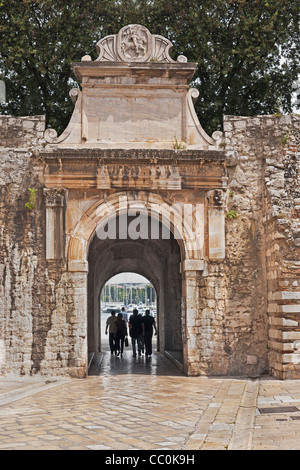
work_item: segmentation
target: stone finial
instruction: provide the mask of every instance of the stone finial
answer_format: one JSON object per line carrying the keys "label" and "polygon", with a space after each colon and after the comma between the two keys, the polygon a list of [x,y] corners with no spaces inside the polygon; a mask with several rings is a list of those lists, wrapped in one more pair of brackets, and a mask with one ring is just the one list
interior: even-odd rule
{"label": "stone finial", "polygon": [[180,54],[177,58],[177,62],[182,63],[187,63],[188,59],[187,61],[187,57],[181,54],[181,56]]}
{"label": "stone finial", "polygon": [[100,40],[96,45],[96,49],[99,55],[96,61],[127,62],[174,62],[174,61],[169,54],[172,48],[172,43],[167,39],[162,36],[151,34],[147,28],[141,25],[136,24],[132,24],[124,27],[120,30],[118,34],[107,36]]}

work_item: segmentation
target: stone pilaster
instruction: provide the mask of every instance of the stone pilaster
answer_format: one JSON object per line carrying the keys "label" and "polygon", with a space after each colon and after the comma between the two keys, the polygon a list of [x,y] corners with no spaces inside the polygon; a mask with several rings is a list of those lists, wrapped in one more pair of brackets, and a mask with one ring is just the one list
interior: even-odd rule
{"label": "stone pilaster", "polygon": [[213,190],[208,192],[207,191],[208,217],[208,255],[210,260],[223,260],[225,257],[225,225],[224,202],[224,192],[221,190]]}
{"label": "stone pilaster", "polygon": [[65,192],[63,189],[49,188],[45,188],[44,192],[46,207],[46,260],[62,260],[64,257],[65,225],[64,215],[65,213]]}

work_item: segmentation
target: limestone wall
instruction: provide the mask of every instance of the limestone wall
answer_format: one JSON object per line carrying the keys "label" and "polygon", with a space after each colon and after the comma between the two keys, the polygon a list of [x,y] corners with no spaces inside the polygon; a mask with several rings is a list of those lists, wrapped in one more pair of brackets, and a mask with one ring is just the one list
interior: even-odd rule
{"label": "limestone wall", "polygon": [[44,142],[43,136],[45,129],[45,116],[35,116],[17,117],[0,115],[0,147],[9,148],[19,148],[36,147]]}
{"label": "limestone wall", "polygon": [[207,275],[199,277],[201,315],[197,321],[198,342],[195,351],[197,358],[195,370],[199,361],[204,374],[245,374],[254,376],[267,370],[267,336],[266,293],[267,289],[264,260],[264,233],[261,221],[264,207],[262,192],[263,186],[264,161],[262,149],[263,138],[260,131],[260,143],[258,144],[257,128],[261,122],[258,118],[256,126],[251,118],[237,118],[227,116],[224,122],[226,150],[238,152],[239,159],[227,164],[228,186],[226,192],[225,222],[226,226],[226,256],[223,262],[209,262]]}
{"label": "limestone wall", "polygon": [[300,308],[300,283],[299,178],[299,134],[300,116],[276,116],[245,117],[225,116],[224,121],[225,140],[223,145],[227,151],[237,152],[239,156],[237,165],[235,159],[227,168],[228,185],[226,193],[226,259],[221,262],[210,262],[206,272],[195,281],[199,284],[198,314],[194,318],[191,330],[194,335],[190,359],[190,370],[207,374],[245,374],[251,376],[268,373],[280,378],[299,378],[300,358],[299,352],[300,340],[299,318]]}
{"label": "limestone wall", "polygon": [[0,363],[0,372],[10,371],[30,374],[32,362],[32,346],[34,342],[34,317],[39,314],[39,308],[43,299],[38,299],[36,294],[41,291],[40,282],[41,263],[43,259],[43,245],[42,240],[43,224],[40,215],[40,211],[32,211],[26,210],[25,205],[29,198],[29,188],[38,186],[38,166],[32,162],[32,143],[37,144],[44,128],[44,118],[35,117],[23,118],[17,118],[0,116],[0,123],[0,218]]}
{"label": "limestone wall", "polygon": [[281,379],[300,378],[300,356],[299,352],[300,328],[300,208],[300,160],[299,156],[300,124],[300,117],[282,117],[279,121],[281,125],[274,133],[281,144],[280,148],[268,155],[265,166],[265,203],[266,207],[263,219],[266,236],[266,258],[268,285],[269,349],[269,365],[271,374]]}
{"label": "limestone wall", "polygon": [[[263,116],[254,118],[224,117],[225,143],[239,152],[240,162],[238,166],[229,170],[228,201],[228,210],[234,207],[239,217],[227,221],[227,277],[228,281],[227,302],[227,314],[235,310],[239,312],[235,322],[237,329],[244,329],[246,343],[239,343],[244,361],[252,371],[263,372],[264,366],[274,375],[280,378],[299,378],[299,355],[297,354],[299,330],[297,313],[300,314],[299,297],[300,252],[299,246],[299,142],[300,116]],[[240,305],[244,296],[244,308]]]}
{"label": "limestone wall", "polygon": [[[78,369],[78,375],[83,375],[77,359],[79,354],[76,348],[80,343],[78,339],[78,327],[73,299],[68,293],[80,289],[80,280],[73,274],[65,273],[64,265],[54,266],[46,262],[45,249],[45,204],[43,194],[43,187],[39,177],[44,165],[33,153],[43,147],[43,132],[45,128],[45,116],[24,117],[18,118],[0,116],[0,123],[0,309],[0,374],[14,373],[25,374],[68,375],[70,369],[73,376]],[[30,189],[36,190],[34,208],[29,208],[25,205],[30,202]]]}
{"label": "limestone wall", "polygon": [[[225,197],[226,256],[224,260],[206,262],[205,270],[187,281],[190,287],[196,286],[195,309],[189,320],[188,327],[189,355],[189,374],[242,374],[253,376],[269,372],[280,378],[300,378],[300,243],[299,136],[300,118],[296,116],[265,116],[252,118],[228,116],[224,118],[225,151],[238,153],[239,159],[227,160],[227,186]],[[86,354],[86,313],[82,311],[87,290],[85,273],[68,272],[65,260],[51,262],[46,260],[46,209],[41,175],[44,170],[44,163],[38,152],[43,149],[42,132],[44,128],[44,117],[15,118],[0,116],[0,374],[11,372],[23,374],[39,373],[43,374],[85,376],[86,364],[82,359]],[[35,209],[26,208],[30,195],[29,188],[36,190]],[[86,196],[83,189],[78,195],[84,201]]]}

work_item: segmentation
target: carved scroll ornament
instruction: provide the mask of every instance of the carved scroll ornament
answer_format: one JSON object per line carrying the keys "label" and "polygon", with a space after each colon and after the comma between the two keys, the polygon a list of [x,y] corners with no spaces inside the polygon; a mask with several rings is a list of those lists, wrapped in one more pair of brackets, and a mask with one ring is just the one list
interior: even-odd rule
{"label": "carved scroll ornament", "polygon": [[124,26],[118,34],[108,36],[102,39],[96,44],[96,48],[99,55],[96,61],[110,61],[133,62],[144,62],[148,61],[159,62],[175,62],[169,55],[172,48],[172,43],[167,39],[159,35],[152,35],[146,27],[136,24]]}

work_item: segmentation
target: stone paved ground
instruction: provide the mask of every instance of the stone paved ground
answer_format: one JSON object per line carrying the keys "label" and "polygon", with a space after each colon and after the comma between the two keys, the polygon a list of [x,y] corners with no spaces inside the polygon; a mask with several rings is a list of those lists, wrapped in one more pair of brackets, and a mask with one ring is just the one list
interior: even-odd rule
{"label": "stone paved ground", "polygon": [[0,378],[0,450],[99,450],[219,450],[300,449],[300,381],[279,381],[268,377],[255,380],[235,377],[186,377],[162,355],[156,354],[146,361],[145,357],[133,359],[128,349],[122,359],[106,353],[93,369],[93,375],[84,380],[72,379],[36,377],[31,378],[5,377]]}

